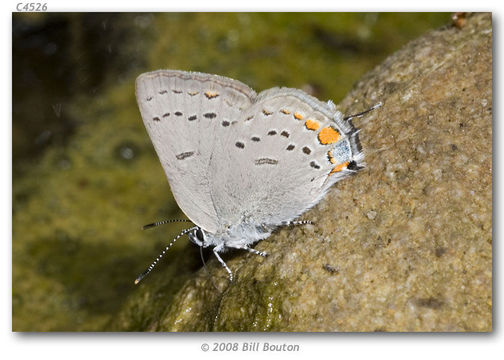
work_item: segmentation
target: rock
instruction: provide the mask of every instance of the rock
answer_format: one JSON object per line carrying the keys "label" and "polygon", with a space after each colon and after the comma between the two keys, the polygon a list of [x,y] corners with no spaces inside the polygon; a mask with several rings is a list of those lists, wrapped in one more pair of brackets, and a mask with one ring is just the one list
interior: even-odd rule
{"label": "rock", "polygon": [[[130,299],[111,325],[113,330],[197,331],[492,331],[492,21],[490,13],[468,16],[463,28],[445,27],[422,36],[391,56],[362,79],[339,106],[348,114],[361,111],[380,101],[383,107],[354,122],[361,130],[361,140],[366,157],[367,167],[355,176],[336,184],[321,203],[301,218],[313,220],[315,225],[283,228],[254,247],[269,254],[266,259],[243,251],[224,256],[237,278],[229,285],[226,272],[212,256],[207,264],[211,279],[203,268],[192,278],[186,281],[170,302],[159,291],[164,285],[144,287]],[[212,278],[219,290],[213,287]]]}

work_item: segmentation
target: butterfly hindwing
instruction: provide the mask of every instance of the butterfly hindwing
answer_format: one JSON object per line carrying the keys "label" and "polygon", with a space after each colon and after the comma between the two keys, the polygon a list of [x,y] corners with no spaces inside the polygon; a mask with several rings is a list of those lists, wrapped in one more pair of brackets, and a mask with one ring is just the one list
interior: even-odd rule
{"label": "butterfly hindwing", "polygon": [[359,156],[351,145],[353,138],[351,125],[344,123],[341,115],[333,106],[322,102],[297,89],[275,88],[261,92],[250,108],[246,109],[239,120],[230,128],[227,134],[219,139],[211,160],[210,172],[212,197],[219,219],[225,219],[227,225],[248,221],[253,223],[278,225],[285,221],[290,221],[317,203],[334,182],[351,173],[347,168],[352,159]]}

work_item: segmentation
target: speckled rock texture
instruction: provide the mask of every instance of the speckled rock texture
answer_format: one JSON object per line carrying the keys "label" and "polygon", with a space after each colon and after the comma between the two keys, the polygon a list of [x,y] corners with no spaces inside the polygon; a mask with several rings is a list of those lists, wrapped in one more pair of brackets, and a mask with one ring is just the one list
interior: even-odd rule
{"label": "speckled rock texture", "polygon": [[360,111],[382,100],[384,107],[353,123],[362,129],[361,140],[366,157],[367,167],[355,176],[336,184],[321,203],[301,217],[315,221],[314,225],[281,229],[254,247],[271,255],[265,258],[240,251],[224,257],[236,277],[235,281],[229,285],[226,272],[213,257],[209,257],[208,268],[219,290],[215,289],[207,273],[202,269],[182,285],[178,293],[167,296],[162,283],[143,284],[136,295],[131,297],[110,327],[115,330],[188,331],[296,331],[305,332],[434,331],[487,332],[492,330],[492,22],[490,13],[468,16],[464,28],[446,27],[430,33],[405,46],[362,79],[339,106],[348,114]]}

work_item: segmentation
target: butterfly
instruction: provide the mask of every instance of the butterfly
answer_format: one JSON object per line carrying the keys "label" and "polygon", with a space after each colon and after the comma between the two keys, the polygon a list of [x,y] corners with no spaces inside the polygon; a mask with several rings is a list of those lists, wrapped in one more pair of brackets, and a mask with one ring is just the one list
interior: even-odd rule
{"label": "butterfly", "polygon": [[[251,248],[252,244],[267,237],[279,226],[307,224],[311,221],[296,221],[298,217],[320,201],[332,185],[362,168],[364,158],[358,136],[359,130],[353,126],[351,120],[379,107],[381,103],[361,113],[346,117],[337,110],[333,102],[323,102],[298,89],[276,87],[257,93],[242,82],[218,75],[174,70],[159,70],[140,75],[136,81],[136,96],[142,118],[168,180],[177,204],[195,226],[182,231],[135,281],[139,282],[147,275],[176,240],[186,234],[192,242],[201,247],[212,247],[215,255],[233,282],[233,273],[219,255],[229,249],[242,249],[264,257],[268,254]],[[147,225],[147,229],[167,222],[163,221]]]}

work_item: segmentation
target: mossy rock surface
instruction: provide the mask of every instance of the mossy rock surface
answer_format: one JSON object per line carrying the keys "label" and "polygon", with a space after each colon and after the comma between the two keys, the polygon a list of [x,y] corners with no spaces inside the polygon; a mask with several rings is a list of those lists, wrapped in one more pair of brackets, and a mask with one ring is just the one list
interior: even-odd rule
{"label": "mossy rock surface", "polygon": [[404,47],[363,78],[340,105],[348,113],[360,111],[379,101],[385,105],[356,123],[362,129],[361,138],[368,166],[358,174],[337,184],[320,204],[302,217],[314,221],[315,225],[280,229],[269,238],[258,243],[256,249],[270,253],[267,259],[241,252],[226,257],[227,264],[236,274],[236,280],[229,285],[226,272],[215,259],[208,260],[208,268],[220,291],[216,290],[203,268],[183,284],[176,294],[164,295],[160,288],[173,281],[167,273],[143,284],[137,295],[132,296],[111,327],[116,330],[202,331],[492,331],[492,22],[489,13],[470,16],[463,28],[448,27],[429,33]]}

